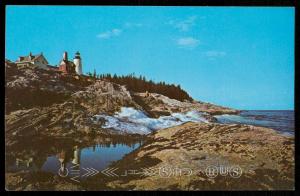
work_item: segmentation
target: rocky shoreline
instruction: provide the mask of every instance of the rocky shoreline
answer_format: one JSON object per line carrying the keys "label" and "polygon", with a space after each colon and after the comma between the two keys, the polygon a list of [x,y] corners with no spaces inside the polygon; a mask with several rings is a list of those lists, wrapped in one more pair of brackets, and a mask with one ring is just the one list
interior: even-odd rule
{"label": "rocky shoreline", "polygon": [[[25,159],[35,158],[42,164],[47,155],[57,153],[54,149],[66,146],[87,146],[100,142],[124,141],[128,142],[142,138],[146,142],[139,148],[133,151],[120,160],[112,164],[120,173],[124,170],[143,169],[147,171],[155,171],[153,175],[140,175],[105,179],[102,174],[89,178],[85,182],[77,183],[50,173],[39,171],[32,172],[24,171],[13,172],[6,169],[6,190],[159,190],[259,190],[294,189],[294,138],[280,135],[271,129],[246,125],[239,125],[235,124],[227,125],[218,124],[212,115],[227,114],[239,114],[237,110],[198,101],[179,101],[160,94],[146,92],[142,93],[128,91],[125,86],[101,80],[80,76],[63,75],[53,71],[47,71],[36,69],[18,69],[12,64],[6,64],[6,105],[5,126],[6,164],[16,158]],[[93,117],[99,114],[113,115],[123,107],[130,107],[143,112],[147,117],[155,119],[177,113],[184,113],[193,110],[201,113],[208,122],[188,122],[180,125],[158,130],[144,136],[138,134],[122,133],[115,130],[102,128],[104,121],[94,122]],[[242,171],[242,175],[237,178],[231,177],[229,173],[208,178],[206,170],[209,166],[217,167],[224,166],[233,167],[238,166]],[[190,175],[177,175],[164,177],[160,176],[160,169],[166,166],[179,169],[194,173]],[[169,170],[162,170],[165,175]],[[38,98],[38,102],[31,101]],[[239,170],[234,170],[234,175]]]}
{"label": "rocky shoreline", "polygon": [[[119,176],[110,178],[101,174],[97,175],[79,183],[51,174],[44,172],[29,173],[24,171],[16,173],[6,173],[6,181],[8,189],[33,190],[152,190],[294,190],[294,138],[280,135],[271,129],[246,125],[224,125],[213,123],[208,124],[204,123],[186,123],[182,125],[157,131],[147,137],[146,141],[141,147],[127,155],[122,159],[112,164],[111,167],[119,169],[115,173]],[[123,172],[132,170],[143,171],[142,175],[132,175],[122,176]],[[219,170],[215,176],[209,175],[207,168],[218,168]],[[230,171],[230,168],[240,168],[242,173],[234,172]],[[229,169],[221,174],[221,167]],[[241,174],[237,176],[233,175]]]}
{"label": "rocky shoreline", "polygon": [[[129,167],[135,167],[143,162],[146,163],[142,167],[150,167],[154,174],[143,178],[133,179],[119,179],[108,183],[108,187],[117,189],[152,190],[173,190],[171,189],[185,190],[279,190],[283,189],[294,190],[294,138],[280,135],[273,130],[265,128],[245,125],[228,125],[197,123],[186,123],[186,124],[171,128],[161,130],[151,135],[152,140],[130,155],[130,160],[135,160]],[[219,167],[239,167],[241,170],[241,175],[237,177],[230,176],[230,172],[223,175],[209,176],[207,172],[207,168],[214,168],[223,169]],[[186,172],[180,175],[172,172],[172,168],[182,170]],[[125,164],[128,159],[124,158],[114,166],[117,167]],[[150,165],[146,165],[148,159],[152,159],[156,164]]]}

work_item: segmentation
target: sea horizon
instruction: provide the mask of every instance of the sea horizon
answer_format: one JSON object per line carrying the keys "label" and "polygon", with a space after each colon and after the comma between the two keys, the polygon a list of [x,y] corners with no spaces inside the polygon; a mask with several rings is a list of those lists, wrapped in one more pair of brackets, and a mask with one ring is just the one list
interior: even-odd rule
{"label": "sea horizon", "polygon": [[296,111],[293,109],[294,110],[289,109],[243,109],[239,111]]}

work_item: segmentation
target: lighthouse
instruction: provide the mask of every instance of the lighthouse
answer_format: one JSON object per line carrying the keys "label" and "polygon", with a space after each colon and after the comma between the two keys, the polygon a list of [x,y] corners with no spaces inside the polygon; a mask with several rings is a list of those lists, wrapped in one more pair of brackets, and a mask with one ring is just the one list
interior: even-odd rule
{"label": "lighthouse", "polygon": [[82,64],[80,54],[79,52],[76,52],[75,55],[73,62],[75,65],[75,70],[78,75],[82,75]]}

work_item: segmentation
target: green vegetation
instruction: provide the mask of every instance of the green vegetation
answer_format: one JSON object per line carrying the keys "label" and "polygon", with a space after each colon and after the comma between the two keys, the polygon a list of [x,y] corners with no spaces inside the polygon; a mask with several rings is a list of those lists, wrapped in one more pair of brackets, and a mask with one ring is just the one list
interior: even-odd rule
{"label": "green vegetation", "polygon": [[181,101],[187,100],[191,101],[193,100],[189,95],[187,92],[182,89],[181,89],[180,85],[168,84],[164,82],[160,82],[156,83],[155,82],[151,80],[147,80],[144,76],[138,76],[138,77],[133,74],[131,74],[124,76],[117,76],[115,73],[113,76],[110,74],[102,74],[95,76],[99,79],[107,80],[107,81],[116,83],[121,85],[125,85],[128,90],[136,92],[144,92],[148,91],[150,93],[156,93],[164,95],[170,98],[175,99]]}

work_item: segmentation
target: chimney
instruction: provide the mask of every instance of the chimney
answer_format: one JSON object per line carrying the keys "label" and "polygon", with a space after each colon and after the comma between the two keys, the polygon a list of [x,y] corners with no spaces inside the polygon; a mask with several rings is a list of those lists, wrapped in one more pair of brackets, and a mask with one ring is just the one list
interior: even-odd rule
{"label": "chimney", "polygon": [[63,60],[68,61],[68,59],[67,52],[64,52],[63,55]]}

